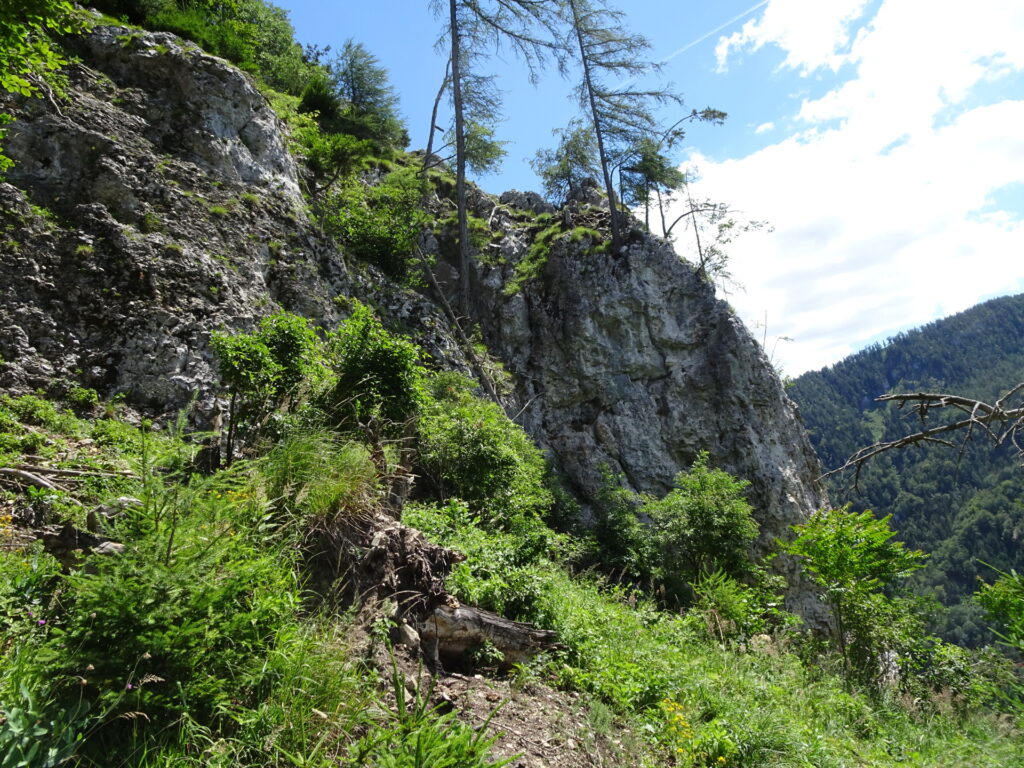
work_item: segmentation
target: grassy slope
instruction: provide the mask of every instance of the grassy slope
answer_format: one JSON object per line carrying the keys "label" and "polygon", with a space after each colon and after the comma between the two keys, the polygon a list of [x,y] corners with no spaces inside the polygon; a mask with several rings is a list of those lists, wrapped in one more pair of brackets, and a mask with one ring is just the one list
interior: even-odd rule
{"label": "grassy slope", "polygon": [[[19,518],[32,509],[81,521],[80,510],[115,495],[135,494],[144,506],[111,524],[111,532],[128,546],[121,558],[90,557],[90,567],[66,575],[37,545],[0,551],[2,624],[0,687],[7,717],[0,740],[10,752],[36,743],[89,765],[167,765],[336,765],[415,765],[415,745],[436,742],[437,756],[462,749],[461,765],[480,765],[481,735],[426,710],[401,713],[388,693],[387,670],[375,669],[351,650],[351,624],[345,618],[304,615],[298,553],[309,516],[375,502],[374,475],[365,448],[323,436],[289,441],[266,456],[203,479],[185,471],[192,448],[166,431],[146,433],[112,418],[79,419],[32,399],[7,400],[3,408],[5,467],[28,460],[54,467],[131,471],[136,476],[82,483],[69,492],[4,492],[8,538]],[[894,766],[1020,765],[1022,743],[1014,721],[941,696],[913,707],[848,691],[827,668],[800,660],[798,641],[785,632],[763,643],[721,642],[709,636],[702,617],[668,614],[586,576],[575,577],[548,556],[515,559],[525,544],[517,535],[485,531],[460,505],[411,507],[407,519],[470,555],[451,581],[456,590],[518,598],[516,610],[560,631],[566,649],[516,673],[525,678],[579,690],[638,735],[636,765]],[[36,722],[33,738],[19,740],[18,725]],[[384,755],[407,755],[405,762],[388,763]],[[280,467],[290,467],[285,488]]]}

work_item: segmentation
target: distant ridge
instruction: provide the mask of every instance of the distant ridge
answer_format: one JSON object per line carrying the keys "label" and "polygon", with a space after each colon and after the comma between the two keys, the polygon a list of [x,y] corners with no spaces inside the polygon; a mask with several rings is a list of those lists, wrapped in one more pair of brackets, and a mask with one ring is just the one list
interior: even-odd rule
{"label": "distant ridge", "polygon": [[[995,450],[980,437],[966,446],[958,462],[958,451],[941,446],[916,447],[879,457],[862,471],[857,489],[851,488],[851,478],[838,478],[829,483],[833,504],[852,502],[855,509],[872,508],[878,515],[891,514],[902,539],[932,554],[929,564],[918,579],[918,588],[951,608],[937,628],[954,641],[976,643],[985,640],[975,606],[967,602],[979,578],[991,580],[993,571],[982,562],[1003,570],[1024,568],[1024,474],[1011,450]],[[875,344],[827,368],[803,374],[795,380],[788,393],[798,403],[814,447],[825,469],[838,468],[857,448],[911,432],[919,422],[916,415],[874,402],[884,393],[928,391],[954,392],[989,401],[1024,379],[1024,294],[990,300],[954,315],[899,334],[883,344]]]}

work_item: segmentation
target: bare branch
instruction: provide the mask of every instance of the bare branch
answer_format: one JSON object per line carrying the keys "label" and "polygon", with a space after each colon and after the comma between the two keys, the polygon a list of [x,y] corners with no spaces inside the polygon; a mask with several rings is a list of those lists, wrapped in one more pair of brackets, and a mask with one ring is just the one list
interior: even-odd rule
{"label": "bare branch", "polygon": [[1005,393],[993,404],[960,395],[941,393],[904,393],[884,395],[876,398],[876,402],[897,402],[901,408],[910,404],[921,419],[925,419],[932,410],[951,408],[968,414],[968,417],[942,425],[922,430],[888,442],[878,442],[857,451],[840,467],[822,475],[822,479],[853,468],[855,472],[855,483],[863,464],[880,454],[921,442],[936,442],[952,448],[956,447],[951,441],[938,438],[939,435],[962,430],[966,433],[960,451],[962,455],[966,441],[972,438],[975,429],[982,430],[997,447],[1011,442],[1020,456],[1024,459],[1024,449],[1019,441],[1020,434],[1024,429],[1024,403],[1010,408],[1005,407],[1008,400],[1024,391],[1024,381]]}

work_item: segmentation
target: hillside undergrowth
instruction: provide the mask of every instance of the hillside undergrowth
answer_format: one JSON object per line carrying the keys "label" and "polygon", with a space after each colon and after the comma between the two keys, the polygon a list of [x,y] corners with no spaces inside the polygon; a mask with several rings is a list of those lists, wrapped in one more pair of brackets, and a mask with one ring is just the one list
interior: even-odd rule
{"label": "hillside undergrowth", "polygon": [[[958,672],[941,677],[932,658],[926,676],[906,669],[899,680],[875,690],[844,679],[838,656],[785,615],[770,586],[754,587],[750,571],[681,570],[690,586],[667,603],[666,593],[603,565],[601,539],[551,529],[557,497],[540,453],[498,407],[478,398],[469,379],[429,371],[416,348],[384,331],[370,311],[361,309],[328,340],[307,333],[301,321],[281,316],[219,345],[238,398],[262,416],[260,429],[236,429],[235,460],[212,473],[200,473],[196,455],[216,444],[214,435],[188,434],[183,420],[157,427],[77,389],[59,404],[35,395],[4,398],[0,412],[4,466],[31,475],[3,474],[4,548],[0,555],[0,695],[5,712],[0,734],[8,765],[490,765],[496,734],[436,709],[427,677],[415,684],[407,668],[380,662],[396,619],[385,610],[370,619],[312,592],[307,554],[315,533],[343,521],[394,513],[395,481],[410,471],[423,477],[401,520],[467,556],[444,581],[458,600],[557,631],[561,645],[509,670],[497,648],[476,647],[462,664],[492,675],[511,675],[519,686],[549,686],[581,693],[599,723],[633,733],[633,765],[734,766],[966,765],[983,755],[987,766],[1019,765],[1022,742],[1012,708],[1012,674],[995,661],[958,659]],[[729,504],[744,486],[710,484],[696,464],[692,481],[681,479],[675,494],[638,503],[672,508],[681,527],[702,493],[714,486]],[[48,525],[74,529],[78,544],[60,558],[41,531]],[[293,378],[276,358],[297,344],[305,350]],[[664,570],[687,548],[654,547]],[[399,388],[379,386],[384,371]],[[262,344],[265,354],[239,355]]]}

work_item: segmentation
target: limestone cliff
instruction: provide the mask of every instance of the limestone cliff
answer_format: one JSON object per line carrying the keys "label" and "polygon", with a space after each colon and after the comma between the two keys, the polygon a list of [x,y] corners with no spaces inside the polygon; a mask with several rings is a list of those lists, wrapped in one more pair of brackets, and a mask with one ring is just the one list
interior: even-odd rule
{"label": "limestone cliff", "polygon": [[0,388],[58,390],[76,380],[107,396],[123,392],[135,405],[160,412],[174,411],[197,395],[201,412],[216,407],[210,388],[214,374],[207,342],[211,329],[248,327],[279,305],[331,327],[342,315],[334,297],[357,294],[370,300],[417,330],[417,341],[443,362],[461,359],[429,302],[348,272],[340,253],[308,222],[299,188],[298,173],[279,120],[246,74],[172,35],[100,26],[91,35],[70,41],[81,60],[70,69],[68,102],[6,98],[6,108],[17,116],[5,145],[16,162],[0,192]]}
{"label": "limestone cliff", "polygon": [[662,494],[671,488],[674,475],[691,465],[699,451],[708,450],[715,465],[749,481],[764,535],[762,544],[825,502],[816,478],[819,464],[776,374],[759,345],[725,302],[715,298],[713,287],[675,254],[670,245],[637,232],[618,254],[592,253],[589,242],[556,241],[540,276],[520,292],[506,297],[504,290],[526,243],[508,237],[507,262],[500,266],[478,266],[474,276],[474,319],[481,323],[488,344],[513,374],[524,410],[521,422],[555,455],[580,496],[592,498],[602,478],[594,469],[604,465],[625,477],[634,489]]}
{"label": "limestone cliff", "polygon": [[[329,327],[340,319],[346,295],[367,299],[410,331],[441,366],[466,367],[453,333],[429,297],[402,290],[370,271],[347,268],[342,254],[306,219],[296,169],[278,120],[248,76],[172,36],[104,26],[76,44],[81,61],[70,70],[70,103],[7,99],[18,118],[6,144],[17,164],[0,190],[0,385],[7,389],[54,388],[78,380],[107,396],[123,391],[141,407],[169,411],[197,395],[201,411],[215,408],[209,333],[219,327],[245,328],[279,304]],[[602,463],[623,474],[636,490],[664,492],[700,450],[709,450],[716,464],[749,480],[765,542],[823,503],[817,464],[793,408],[763,352],[724,302],[666,244],[634,230],[622,253],[596,253],[591,241],[556,240],[539,276],[515,293],[507,289],[536,232],[523,209],[544,204],[520,193],[498,200],[476,192],[474,205],[497,233],[494,255],[474,267],[472,315],[491,350],[512,373],[520,421],[551,454],[583,501],[595,492]]]}

